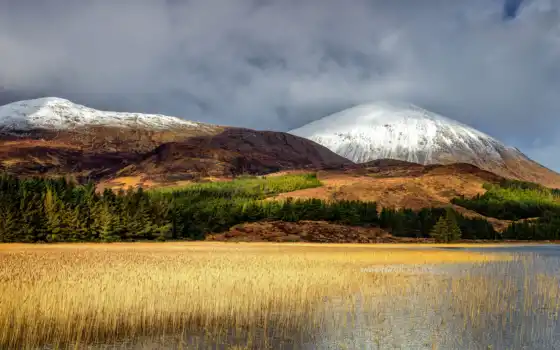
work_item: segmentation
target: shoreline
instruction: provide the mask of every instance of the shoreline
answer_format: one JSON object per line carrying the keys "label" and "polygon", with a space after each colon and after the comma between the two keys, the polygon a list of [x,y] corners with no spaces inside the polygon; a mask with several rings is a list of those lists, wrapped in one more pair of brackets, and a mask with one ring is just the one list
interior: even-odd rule
{"label": "shoreline", "polygon": [[208,240],[198,241],[179,240],[160,242],[155,241],[115,242],[37,242],[33,243],[21,242],[0,242],[0,247],[11,247],[20,246],[24,247],[35,246],[39,247],[70,246],[112,246],[116,247],[129,246],[143,246],[147,245],[160,246],[176,245],[183,246],[197,246],[201,245],[208,246],[306,246],[329,247],[373,247],[386,248],[415,247],[438,248],[490,247],[519,246],[553,246],[560,245],[560,241],[462,241],[455,243],[437,243],[421,241],[417,242],[391,242],[369,243],[346,243],[300,242],[283,242],[261,241],[218,241]]}

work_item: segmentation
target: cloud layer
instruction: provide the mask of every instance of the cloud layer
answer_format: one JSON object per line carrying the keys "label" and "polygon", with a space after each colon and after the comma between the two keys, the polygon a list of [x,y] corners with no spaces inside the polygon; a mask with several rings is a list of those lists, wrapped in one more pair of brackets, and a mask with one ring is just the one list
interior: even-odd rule
{"label": "cloud layer", "polygon": [[355,104],[381,99],[410,101],[472,125],[519,148],[549,166],[560,170],[560,159],[555,156],[560,148],[560,124],[557,117],[560,106],[560,2],[556,0],[428,0],[424,1],[320,0],[169,0],[165,1],[127,0],[115,2],[87,0],[0,0],[0,86],[4,88],[4,99],[50,95],[65,97],[98,108],[171,114],[190,119],[262,129],[289,130],[324,115]]}

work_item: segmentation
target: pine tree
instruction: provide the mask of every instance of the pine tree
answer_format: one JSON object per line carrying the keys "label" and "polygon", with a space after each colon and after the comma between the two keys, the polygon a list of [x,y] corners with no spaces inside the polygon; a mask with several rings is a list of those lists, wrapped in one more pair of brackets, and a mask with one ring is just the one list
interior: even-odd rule
{"label": "pine tree", "polygon": [[65,239],[65,223],[63,219],[64,212],[65,212],[63,203],[59,199],[55,190],[51,188],[48,188],[45,194],[44,202],[44,206],[46,221],[48,233],[47,234],[47,240],[52,242],[61,241]]}
{"label": "pine tree", "polygon": [[76,206],[73,208],[68,208],[65,212],[64,220],[68,229],[69,237],[67,238],[71,241],[83,241],[90,240],[89,229],[90,226],[89,221],[89,213],[86,207]]}
{"label": "pine tree", "polygon": [[16,242],[18,239],[18,225],[16,212],[12,211],[0,210],[0,242]]}
{"label": "pine tree", "polygon": [[383,228],[389,228],[392,226],[394,210],[390,209],[386,207],[383,207],[380,214],[379,219],[380,227]]}
{"label": "pine tree", "polygon": [[447,243],[461,239],[461,231],[458,225],[454,214],[451,209],[447,209],[445,215],[440,217],[430,233],[430,236],[436,240],[436,242],[442,242]]}
{"label": "pine tree", "polygon": [[448,208],[446,211],[446,218],[448,229],[447,242],[449,242],[458,241],[461,237],[462,234],[457,222],[455,215],[452,210]]}
{"label": "pine tree", "polygon": [[104,203],[103,201],[99,201],[93,209],[93,223],[91,228],[94,233],[95,231],[95,237],[101,241],[106,242],[111,242],[118,241],[120,238],[116,232],[118,224],[118,218],[114,215],[112,213],[108,203]]}
{"label": "pine tree", "polygon": [[446,240],[447,232],[449,231],[448,224],[448,223],[445,217],[441,216],[435,225],[430,233],[430,237],[434,238],[437,242],[445,242]]}
{"label": "pine tree", "polygon": [[27,242],[36,242],[45,240],[48,232],[47,223],[44,208],[44,201],[42,193],[36,191],[36,193],[24,195],[19,201],[16,218],[18,228],[17,231],[18,241]]}

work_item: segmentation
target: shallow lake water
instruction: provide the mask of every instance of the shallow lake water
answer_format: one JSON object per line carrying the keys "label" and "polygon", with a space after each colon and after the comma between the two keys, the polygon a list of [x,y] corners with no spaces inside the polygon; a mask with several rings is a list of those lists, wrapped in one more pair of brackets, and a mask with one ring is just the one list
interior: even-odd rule
{"label": "shallow lake water", "polygon": [[[294,337],[278,336],[273,328],[264,331],[249,343],[242,335],[226,334],[219,340],[212,340],[203,334],[175,335],[159,339],[144,338],[118,344],[94,346],[90,349],[176,349],[180,348],[219,349],[260,349],[264,347],[290,349],[560,349],[560,284],[560,245],[528,245],[488,248],[459,248],[478,252],[514,254],[514,261],[474,264],[462,264],[371,267],[362,272],[386,275],[388,288],[372,298],[358,295],[333,297],[325,300],[319,310],[322,322],[315,325],[313,334],[293,334]],[[391,284],[393,278],[404,283]]]}
{"label": "shallow lake water", "polygon": [[[375,308],[356,308],[354,327],[325,330],[321,340],[309,348],[334,349],[549,349],[560,349],[560,307],[558,279],[560,275],[560,245],[507,247],[467,249],[482,252],[515,254],[515,261],[468,265],[442,265],[426,267],[419,267],[412,278],[419,289],[400,294],[395,293],[374,304]],[[333,313],[345,313],[334,301],[332,307]],[[422,287],[433,282],[437,287]],[[387,272],[395,271],[395,266]],[[400,272],[407,272],[405,267]]]}

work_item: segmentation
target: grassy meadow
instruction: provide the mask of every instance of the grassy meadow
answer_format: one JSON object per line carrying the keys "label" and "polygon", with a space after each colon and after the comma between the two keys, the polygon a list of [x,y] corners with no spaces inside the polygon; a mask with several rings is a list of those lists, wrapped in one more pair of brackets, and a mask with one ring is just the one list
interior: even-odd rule
{"label": "grassy meadow", "polygon": [[[429,266],[443,264],[482,266],[498,261],[510,261],[513,257],[463,251],[430,249],[431,246],[408,246],[285,244],[232,244],[201,242],[197,243],[69,244],[43,245],[8,244],[0,245],[0,348],[32,348],[45,345],[80,348],[87,344],[111,344],[144,337],[158,339],[162,337],[179,335],[182,340],[193,334],[203,334],[202,342],[235,336],[243,348],[278,347],[273,344],[266,344],[268,338],[278,339],[300,337],[300,342],[320,329],[332,331],[356,322],[351,313],[334,316],[326,305],[330,301],[352,311],[358,299],[366,301],[368,310],[382,310],[388,297],[393,301],[402,296],[399,308],[407,305],[416,310],[419,305],[405,302],[410,292],[421,293],[436,305],[444,290],[450,292],[453,314],[476,323],[479,313],[509,311],[502,301],[517,291],[513,281],[502,280],[498,283],[480,276],[465,276],[443,283],[435,277],[421,276],[405,269],[388,273],[375,272],[376,268],[391,266]],[[535,285],[526,285],[541,305],[546,305],[551,312],[559,309],[558,281],[542,275]],[[196,345],[177,342],[175,348],[188,348]]]}
{"label": "grassy meadow", "polygon": [[243,197],[259,199],[265,198],[272,195],[310,188],[319,187],[322,185],[315,173],[305,173],[303,174],[290,174],[278,176],[242,176],[230,181],[224,181],[193,183],[185,185],[164,187],[151,189],[149,193],[156,194],[167,194],[171,193],[176,194],[210,194],[214,197]]}

